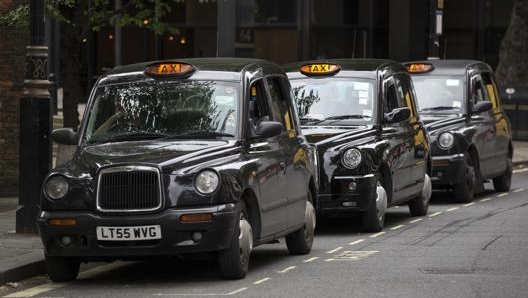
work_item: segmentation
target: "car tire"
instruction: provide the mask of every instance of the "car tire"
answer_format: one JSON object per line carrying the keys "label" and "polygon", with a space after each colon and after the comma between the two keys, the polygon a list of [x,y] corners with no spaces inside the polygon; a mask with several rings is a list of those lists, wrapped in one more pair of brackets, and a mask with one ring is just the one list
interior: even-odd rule
{"label": "car tire", "polygon": [[463,172],[461,176],[460,183],[454,185],[453,193],[456,201],[461,203],[465,203],[472,202],[474,197],[476,178],[475,168],[472,162],[472,160],[468,153],[465,154],[465,159]]}
{"label": "car tire", "polygon": [[219,252],[218,257],[220,276],[225,279],[240,279],[246,276],[249,266],[249,262],[251,251],[253,247],[253,237],[252,228],[249,222],[248,213],[245,204],[241,200],[240,205],[241,210],[240,213],[239,223],[233,234],[232,240],[228,248]]}
{"label": "car tire", "polygon": [[508,157],[507,160],[507,167],[505,172],[503,175],[493,178],[493,184],[495,191],[500,192],[505,192],[510,190],[511,184],[511,180],[513,171],[512,158]]}
{"label": "car tire", "polygon": [[308,191],[308,196],[306,204],[304,224],[302,228],[290,234],[285,237],[287,248],[290,254],[295,255],[308,254],[311,250],[313,244],[316,222],[316,214],[315,209],[312,203],[312,196],[310,191]]}
{"label": "car tire", "polygon": [[78,275],[79,271],[80,263],[77,259],[70,257],[55,257],[45,256],[45,265],[49,278],[54,282],[63,282],[72,281],[76,279]]}
{"label": "car tire", "polygon": [[432,186],[430,178],[426,172],[424,179],[424,183],[422,193],[411,201],[408,204],[410,212],[412,216],[425,216],[428,212],[429,203],[432,191]]}
{"label": "car tire", "polygon": [[363,229],[367,232],[379,232],[383,229],[384,225],[385,215],[387,207],[387,193],[383,185],[380,180],[378,180],[376,190],[376,199],[374,203],[371,203],[367,210],[361,214]]}

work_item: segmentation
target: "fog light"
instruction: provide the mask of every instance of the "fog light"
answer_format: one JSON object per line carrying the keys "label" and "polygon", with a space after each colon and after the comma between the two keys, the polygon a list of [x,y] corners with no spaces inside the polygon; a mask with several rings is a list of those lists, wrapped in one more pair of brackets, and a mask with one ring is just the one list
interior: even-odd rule
{"label": "fog light", "polygon": [[67,246],[69,246],[70,245],[72,241],[71,237],[65,235],[61,237],[61,241],[62,245]]}
{"label": "fog light", "polygon": [[440,178],[444,177],[443,176],[443,172],[439,171],[437,173],[437,177]]}
{"label": "fog light", "polygon": [[355,181],[351,181],[353,182],[350,182],[348,186],[349,190],[355,191],[357,188],[357,183]]}
{"label": "fog light", "polygon": [[196,231],[194,232],[193,232],[191,236],[193,241],[196,243],[200,242],[202,239],[202,233],[200,232]]}

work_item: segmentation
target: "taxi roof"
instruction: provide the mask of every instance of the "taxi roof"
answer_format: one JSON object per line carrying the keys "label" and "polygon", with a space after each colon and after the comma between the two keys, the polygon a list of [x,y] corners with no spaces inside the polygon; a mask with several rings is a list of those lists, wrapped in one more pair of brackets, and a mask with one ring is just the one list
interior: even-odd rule
{"label": "taxi roof", "polygon": [[490,66],[485,63],[481,61],[474,60],[452,59],[440,59],[436,60],[428,60],[410,61],[402,63],[404,65],[415,63],[422,63],[434,65],[434,69],[431,71],[423,73],[412,73],[412,75],[425,75],[429,74],[442,75],[465,75],[467,71],[473,69],[473,68],[483,70],[491,71]]}
{"label": "taxi roof", "polygon": [[260,69],[264,74],[275,73],[284,74],[283,70],[275,63],[263,59],[243,58],[238,58],[212,57],[210,58],[196,58],[172,59],[144,62],[115,67],[104,74],[100,79],[106,83],[111,83],[117,80],[122,81],[139,80],[149,78],[143,72],[148,65],[165,62],[178,63],[186,63],[192,65],[196,70],[192,76],[196,76],[201,79],[230,80],[241,80],[243,72],[248,71],[254,71]]}
{"label": "taxi roof", "polygon": [[[308,77],[300,73],[300,67],[307,64],[327,63],[339,65],[341,69],[340,73],[345,72],[349,73],[356,72],[360,72],[369,77],[375,78],[378,72],[390,70],[393,72],[406,72],[406,69],[400,64],[395,61],[386,59],[349,58],[345,58],[341,59],[329,59],[321,60],[301,61],[283,65],[284,72],[285,70],[291,78],[295,78]],[[339,76],[338,72],[337,76]]]}

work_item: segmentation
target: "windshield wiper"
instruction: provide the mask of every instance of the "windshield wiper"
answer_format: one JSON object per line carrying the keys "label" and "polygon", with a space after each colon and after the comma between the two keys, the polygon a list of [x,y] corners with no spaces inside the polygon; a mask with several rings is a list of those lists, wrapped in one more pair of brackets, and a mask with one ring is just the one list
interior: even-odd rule
{"label": "windshield wiper", "polygon": [[103,143],[113,141],[119,141],[140,140],[157,139],[167,137],[168,135],[166,134],[150,132],[137,132],[133,133],[128,133],[115,135],[100,139],[93,140],[92,144],[99,143]]}
{"label": "windshield wiper", "polygon": [[220,132],[212,131],[206,131],[195,130],[191,131],[188,131],[180,133],[168,135],[162,139],[180,139],[199,138],[208,138],[229,137],[234,137],[234,135],[232,134]]}
{"label": "windshield wiper", "polygon": [[302,117],[298,119],[300,120],[300,122],[304,124],[305,123],[318,122],[323,120],[315,118]]}
{"label": "windshield wiper", "polygon": [[363,119],[367,116],[361,115],[351,114],[347,114],[345,115],[341,115],[331,116],[326,118],[322,120],[317,121],[314,123],[312,124],[316,125],[330,120],[335,120],[334,122],[339,120],[352,119]]}
{"label": "windshield wiper", "polygon": [[420,110],[420,112],[425,111],[434,111],[451,110],[455,109],[459,110],[461,108],[449,106],[438,106],[436,107],[424,108]]}

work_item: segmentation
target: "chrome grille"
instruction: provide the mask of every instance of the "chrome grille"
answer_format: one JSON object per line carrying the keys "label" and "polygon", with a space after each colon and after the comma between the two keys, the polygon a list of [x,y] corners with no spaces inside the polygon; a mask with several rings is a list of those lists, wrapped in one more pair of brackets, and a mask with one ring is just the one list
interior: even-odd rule
{"label": "chrome grille", "polygon": [[98,210],[108,212],[126,212],[149,211],[155,210],[161,208],[161,192],[160,175],[157,168],[145,166],[121,166],[101,170],[98,181],[97,204]]}

